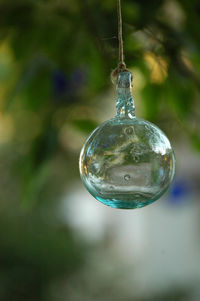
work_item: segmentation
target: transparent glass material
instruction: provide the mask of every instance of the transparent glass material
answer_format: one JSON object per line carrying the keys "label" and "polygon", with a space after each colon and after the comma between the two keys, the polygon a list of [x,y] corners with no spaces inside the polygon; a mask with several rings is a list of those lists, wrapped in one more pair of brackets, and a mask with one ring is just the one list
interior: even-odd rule
{"label": "transparent glass material", "polygon": [[115,208],[128,209],[141,208],[157,200],[168,188],[173,179],[175,171],[175,159],[173,150],[169,141],[165,134],[155,125],[147,121],[135,117],[134,103],[131,92],[132,82],[132,76],[130,72],[121,72],[118,77],[118,97],[116,105],[117,109],[117,115],[96,128],[89,137],[82,149],[80,156],[80,172],[83,183],[89,192],[98,200],[107,205]]}

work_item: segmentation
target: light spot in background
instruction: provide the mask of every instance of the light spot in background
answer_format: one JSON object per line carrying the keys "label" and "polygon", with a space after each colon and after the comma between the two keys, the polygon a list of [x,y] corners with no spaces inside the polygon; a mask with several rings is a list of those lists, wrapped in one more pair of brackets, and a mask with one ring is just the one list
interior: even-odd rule
{"label": "light spot in background", "polygon": [[150,72],[150,74],[151,82],[154,83],[160,84],[164,82],[167,77],[167,69],[168,65],[166,60],[160,56],[156,56],[153,52],[146,52],[144,56],[144,58],[149,68]]}
{"label": "light spot in background", "polygon": [[105,218],[103,214],[102,206],[96,205],[94,198],[82,187],[80,182],[76,182],[67,193],[67,198],[63,200],[61,207],[61,216],[64,221],[68,221],[73,228],[87,241],[97,242],[97,241],[101,240],[104,234],[105,228],[104,226],[105,222]]}
{"label": "light spot in background", "polygon": [[164,1],[164,3],[160,11],[159,12],[158,18],[159,18],[166,21],[169,25],[177,30],[177,29],[181,29],[184,25],[186,17],[184,11],[178,1],[172,0],[166,0],[168,1]]}
{"label": "light spot in background", "polygon": [[82,135],[84,134],[80,132],[75,129],[69,124],[65,124],[61,129],[59,135],[59,140],[62,146],[68,150],[70,149],[72,151],[79,152],[83,145],[87,137],[87,135]]}
{"label": "light spot in background", "polygon": [[181,55],[181,57],[184,63],[188,69],[192,72],[196,71],[195,70],[195,69],[189,57],[189,54],[185,51],[182,50]]}

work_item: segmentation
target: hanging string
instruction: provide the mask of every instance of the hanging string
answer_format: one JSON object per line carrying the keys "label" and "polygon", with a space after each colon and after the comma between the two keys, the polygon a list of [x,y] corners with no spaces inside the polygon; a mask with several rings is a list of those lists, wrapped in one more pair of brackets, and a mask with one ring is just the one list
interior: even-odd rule
{"label": "hanging string", "polygon": [[124,54],[123,43],[122,26],[122,21],[121,4],[121,0],[117,0],[117,4],[118,22],[118,33],[119,51],[119,62],[117,68],[112,71],[111,76],[112,81],[115,83],[117,79],[119,73],[121,72],[128,71],[126,68],[126,65],[124,61]]}
{"label": "hanging string", "polygon": [[117,0],[117,4],[118,18],[118,34],[119,50],[119,66],[122,68],[126,68],[126,66],[124,60],[123,44],[122,29],[122,21],[121,4],[121,0]]}

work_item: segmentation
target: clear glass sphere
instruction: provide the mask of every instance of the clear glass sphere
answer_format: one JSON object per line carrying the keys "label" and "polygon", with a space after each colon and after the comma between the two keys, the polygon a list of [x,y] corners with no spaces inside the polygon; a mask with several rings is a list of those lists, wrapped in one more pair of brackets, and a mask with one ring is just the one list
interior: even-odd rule
{"label": "clear glass sphere", "polygon": [[117,104],[118,113],[116,117],[107,121],[94,130],[87,140],[81,151],[80,158],[80,170],[81,178],[86,188],[96,199],[109,206],[116,208],[128,209],[141,208],[157,200],[168,188],[173,178],[175,171],[175,159],[173,150],[169,141],[165,134],[155,125],[147,121],[135,117],[134,112],[133,99],[129,97],[129,105],[127,101],[123,102],[121,97]]}

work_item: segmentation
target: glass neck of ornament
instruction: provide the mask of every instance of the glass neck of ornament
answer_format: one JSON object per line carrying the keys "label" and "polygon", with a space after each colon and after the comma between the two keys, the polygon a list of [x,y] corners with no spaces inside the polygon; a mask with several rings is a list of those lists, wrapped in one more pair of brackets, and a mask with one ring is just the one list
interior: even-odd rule
{"label": "glass neck of ornament", "polygon": [[134,101],[132,95],[132,76],[131,72],[127,71],[125,72],[123,72],[119,73],[118,77],[117,92],[118,96],[116,104],[117,113],[117,117],[124,118],[135,118],[135,110]]}

